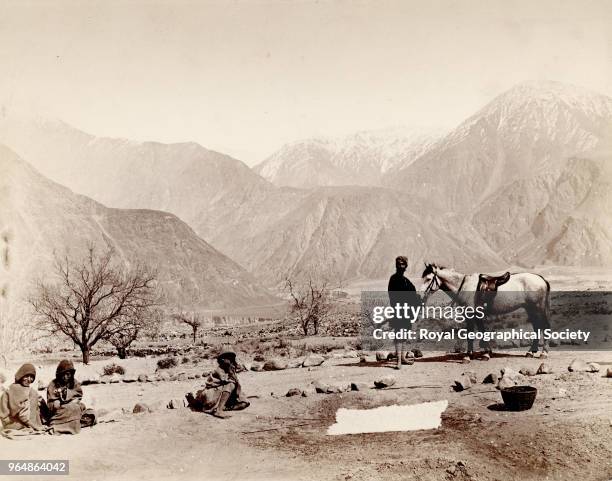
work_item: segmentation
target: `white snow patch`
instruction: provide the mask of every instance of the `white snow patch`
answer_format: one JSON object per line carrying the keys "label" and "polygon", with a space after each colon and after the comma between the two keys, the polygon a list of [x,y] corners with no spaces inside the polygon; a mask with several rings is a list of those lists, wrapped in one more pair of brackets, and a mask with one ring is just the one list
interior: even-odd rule
{"label": "white snow patch", "polygon": [[336,435],[366,433],[436,429],[441,426],[441,414],[448,408],[448,400],[429,402],[411,405],[395,405],[362,410],[341,408],[336,412],[336,423],[328,428],[327,435]]}

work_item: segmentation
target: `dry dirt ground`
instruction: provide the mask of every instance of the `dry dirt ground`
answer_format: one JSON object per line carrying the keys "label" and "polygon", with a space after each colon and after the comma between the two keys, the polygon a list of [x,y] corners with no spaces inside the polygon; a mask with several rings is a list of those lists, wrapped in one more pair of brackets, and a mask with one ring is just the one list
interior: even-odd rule
{"label": "dry dirt ground", "polygon": [[[539,391],[534,407],[525,413],[500,410],[501,395],[491,384],[478,384],[460,394],[450,389],[453,379],[467,370],[475,371],[479,379],[505,366],[538,368],[541,360],[524,358],[518,350],[485,361],[472,361],[468,366],[457,361],[418,362],[397,372],[388,363],[359,363],[359,358],[330,359],[319,367],[267,372],[245,372],[240,375],[246,394],[251,396],[251,407],[224,420],[186,409],[168,410],[164,405],[199,384],[198,380],[90,385],[84,387],[89,403],[109,411],[102,423],[75,436],[43,436],[28,440],[12,441],[0,438],[1,459],[70,459],[70,479],[97,480],[177,479],[182,480],[374,480],[408,479],[413,480],[606,480],[612,479],[612,379],[604,377],[606,368],[612,366],[611,352],[554,351],[548,360],[555,373],[528,378]],[[339,407],[367,408],[395,404],[408,404],[445,399],[450,402],[440,429],[428,431],[326,436]],[[311,382],[363,382],[372,385],[375,379],[390,374],[397,377],[397,385],[385,390],[370,389],[339,394],[315,394]],[[603,373],[569,373],[566,368],[575,357],[601,363]],[[154,370],[155,359],[133,359],[122,361],[131,372]],[[126,413],[139,401],[154,407],[153,412],[138,414]],[[308,390],[308,397],[284,397],[291,387]],[[425,352],[426,358],[443,353]]]}

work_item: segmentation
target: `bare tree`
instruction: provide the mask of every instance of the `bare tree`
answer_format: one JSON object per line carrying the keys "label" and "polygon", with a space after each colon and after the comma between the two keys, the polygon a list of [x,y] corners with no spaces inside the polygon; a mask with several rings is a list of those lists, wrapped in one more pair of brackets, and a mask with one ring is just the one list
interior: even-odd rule
{"label": "bare tree", "polygon": [[322,322],[326,319],[332,306],[331,299],[332,290],[339,288],[339,286],[332,288],[328,280],[324,279],[316,281],[311,275],[306,281],[298,282],[286,278],[286,288],[289,293],[291,311],[297,318],[305,335],[309,335],[310,330],[317,336]]}
{"label": "bare tree", "polygon": [[202,318],[196,313],[186,313],[182,312],[174,315],[175,319],[190,326],[192,330],[193,342],[196,343],[197,333],[198,329],[202,326],[203,322]]}
{"label": "bare tree", "polygon": [[36,327],[49,333],[63,335],[71,339],[81,350],[84,364],[88,363],[92,347],[102,340],[130,339],[138,334],[139,328],[136,328],[149,310],[157,304],[157,297],[155,287],[155,275],[141,266],[128,270],[113,265],[113,250],[109,249],[99,256],[94,246],[90,244],[86,257],[76,262],[67,256],[62,259],[56,258],[55,267],[56,283],[37,282],[35,293],[30,302],[36,315]]}

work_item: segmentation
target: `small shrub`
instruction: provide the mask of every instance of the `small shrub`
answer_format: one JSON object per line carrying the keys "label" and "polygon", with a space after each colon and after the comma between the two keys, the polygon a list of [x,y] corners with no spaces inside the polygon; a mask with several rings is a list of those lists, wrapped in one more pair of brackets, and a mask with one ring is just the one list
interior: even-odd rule
{"label": "small shrub", "polygon": [[116,373],[117,374],[124,375],[125,373],[125,368],[120,365],[113,363],[112,363],[105,366],[104,366],[103,370],[103,374],[106,375],[112,375]]}
{"label": "small shrub", "polygon": [[157,361],[157,365],[158,369],[168,369],[174,367],[176,367],[178,364],[176,357],[166,357],[168,358],[161,359]]}

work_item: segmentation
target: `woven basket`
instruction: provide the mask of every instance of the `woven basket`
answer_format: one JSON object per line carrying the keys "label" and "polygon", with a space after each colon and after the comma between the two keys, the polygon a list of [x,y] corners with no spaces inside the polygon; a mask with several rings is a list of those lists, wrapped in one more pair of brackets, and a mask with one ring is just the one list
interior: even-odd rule
{"label": "woven basket", "polygon": [[537,388],[530,386],[514,386],[512,387],[501,389],[502,398],[507,409],[515,411],[521,411],[531,409],[536,398],[537,392]]}

